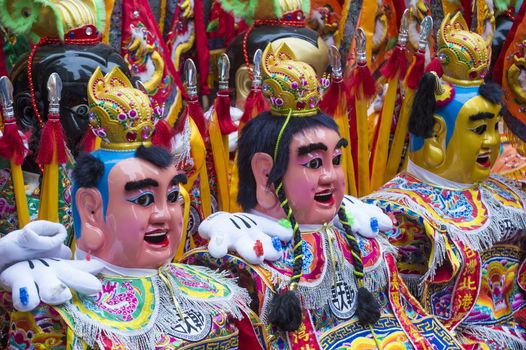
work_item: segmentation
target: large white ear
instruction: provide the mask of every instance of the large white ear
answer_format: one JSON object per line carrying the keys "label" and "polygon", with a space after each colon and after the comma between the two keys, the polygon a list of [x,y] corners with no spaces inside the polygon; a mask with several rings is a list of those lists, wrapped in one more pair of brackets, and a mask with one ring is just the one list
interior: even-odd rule
{"label": "large white ear", "polygon": [[423,151],[425,155],[424,161],[429,168],[438,168],[445,163],[446,147],[445,141],[446,137],[446,125],[444,120],[440,116],[434,115],[434,119],[435,123],[433,129],[433,134],[431,137],[424,139],[424,147]]}
{"label": "large white ear", "polygon": [[104,219],[102,196],[98,190],[94,188],[79,188],[76,193],[76,205],[81,221],[81,234],[76,244],[84,251],[94,253],[101,248],[104,242],[104,235],[103,231]]}
{"label": "large white ear", "polygon": [[273,159],[268,153],[259,152],[254,154],[251,161],[252,172],[253,172],[256,184],[256,198],[257,202],[260,207],[268,210],[274,208],[278,203],[278,199],[274,192],[274,188],[267,185],[268,181],[268,177],[273,166]]}

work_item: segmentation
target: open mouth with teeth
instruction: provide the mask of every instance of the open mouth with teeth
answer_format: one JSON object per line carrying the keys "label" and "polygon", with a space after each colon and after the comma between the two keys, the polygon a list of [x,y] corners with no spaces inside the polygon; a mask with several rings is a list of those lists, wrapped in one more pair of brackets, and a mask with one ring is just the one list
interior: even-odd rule
{"label": "open mouth with teeth", "polygon": [[326,191],[322,191],[315,194],[314,199],[316,201],[323,204],[332,205],[334,204],[334,200],[333,191],[331,190],[324,190]]}
{"label": "open mouth with teeth", "polygon": [[144,239],[149,244],[161,247],[165,247],[168,246],[169,242],[166,230],[155,230],[149,232],[145,234]]}
{"label": "open mouth with teeth", "polygon": [[485,153],[478,156],[476,162],[483,167],[488,168],[490,167],[490,153]]}

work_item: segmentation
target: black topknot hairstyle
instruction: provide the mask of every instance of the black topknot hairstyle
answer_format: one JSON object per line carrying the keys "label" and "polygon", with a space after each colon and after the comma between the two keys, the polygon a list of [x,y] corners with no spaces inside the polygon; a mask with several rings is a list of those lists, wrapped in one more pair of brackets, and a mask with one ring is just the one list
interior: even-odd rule
{"label": "black topknot hairstyle", "polygon": [[[408,127],[409,132],[416,136],[427,138],[432,137],[433,129],[435,122],[433,116],[436,110],[435,89],[435,75],[432,73],[425,73],[420,82],[414,98],[409,120]],[[478,93],[484,98],[494,104],[501,104],[502,108],[501,113],[505,113],[505,108],[503,102],[504,93],[502,89],[498,84],[491,82],[485,82],[479,86]]]}

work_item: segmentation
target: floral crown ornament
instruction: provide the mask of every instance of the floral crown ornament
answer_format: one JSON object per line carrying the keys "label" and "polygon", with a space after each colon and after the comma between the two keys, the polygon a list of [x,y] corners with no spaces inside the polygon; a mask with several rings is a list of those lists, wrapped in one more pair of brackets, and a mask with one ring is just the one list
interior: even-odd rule
{"label": "floral crown ornament", "polygon": [[278,116],[292,116],[299,117],[316,115],[319,111],[318,107],[323,91],[329,87],[330,81],[325,75],[319,81],[313,68],[306,63],[297,61],[294,54],[287,44],[282,43],[275,52],[270,44],[267,46],[263,54],[261,70],[262,70],[262,90],[264,95],[269,101],[271,105],[271,114]]}
{"label": "floral crown ornament", "polygon": [[90,125],[94,134],[102,139],[101,148],[106,149],[123,151],[136,149],[141,145],[150,146],[156,122],[162,118],[163,108],[151,101],[148,95],[141,90],[134,88],[127,76],[117,67],[116,66],[104,77],[98,67],[88,82],[88,100],[90,108],[89,117]]}
{"label": "floral crown ornament", "polygon": [[445,17],[438,32],[438,46],[437,55],[441,63],[444,73],[442,77],[445,80],[456,85],[465,86],[477,86],[482,84],[488,71],[490,57],[487,45],[483,38],[479,34],[470,31],[461,13],[457,13],[451,17],[450,13]]}

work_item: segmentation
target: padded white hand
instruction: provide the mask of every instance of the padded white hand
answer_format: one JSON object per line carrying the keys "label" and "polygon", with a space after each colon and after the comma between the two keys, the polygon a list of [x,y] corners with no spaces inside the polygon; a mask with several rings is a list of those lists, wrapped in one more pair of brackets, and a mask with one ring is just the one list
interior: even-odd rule
{"label": "padded white hand", "polygon": [[284,227],[275,220],[252,214],[240,213],[216,212],[204,220],[199,227],[198,232],[202,238],[209,240],[208,249],[210,254],[216,258],[220,258],[226,255],[229,250],[235,252],[241,257],[251,264],[261,264],[264,260],[273,261],[282,258],[281,246],[281,242],[287,242],[291,240],[292,236],[292,229]]}
{"label": "padded white hand", "polygon": [[[379,231],[390,231],[393,227],[392,219],[382,211],[379,207],[366,203],[355,197],[349,195],[345,195],[342,203],[344,206],[353,232],[357,233],[364,237],[371,238],[376,236]],[[341,228],[342,226],[339,220],[335,220],[336,225]]]}
{"label": "padded white hand", "polygon": [[66,302],[72,298],[71,288],[83,294],[91,295],[97,293],[102,287],[98,278],[94,276],[104,268],[103,264],[95,260],[77,260],[45,258],[19,262],[9,267],[0,273],[0,287],[12,292],[13,306],[20,311],[32,311],[41,301],[51,305],[58,305]]}
{"label": "padded white hand", "polygon": [[29,223],[22,229],[10,232],[0,239],[0,271],[4,267],[10,264],[35,258],[48,258],[48,257],[69,259],[71,256],[71,252],[69,248],[63,244],[67,234],[66,228],[60,224],[42,220],[38,220]]}

